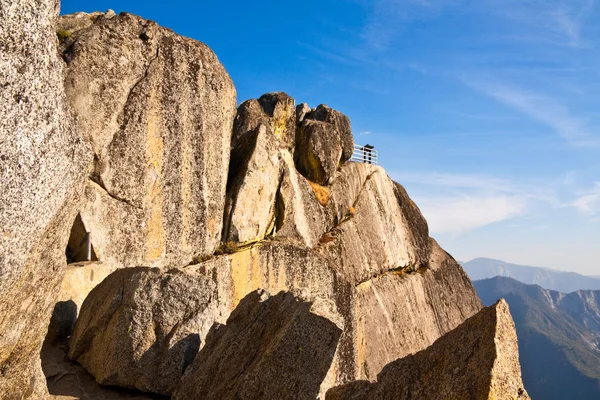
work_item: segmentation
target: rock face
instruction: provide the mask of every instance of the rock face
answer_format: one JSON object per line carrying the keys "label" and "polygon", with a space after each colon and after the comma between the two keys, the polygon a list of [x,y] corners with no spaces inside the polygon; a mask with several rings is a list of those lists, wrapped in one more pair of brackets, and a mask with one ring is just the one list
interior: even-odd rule
{"label": "rock face", "polygon": [[[12,105],[0,110],[5,133],[0,142],[1,203],[0,270],[0,390],[8,398],[44,398],[38,353],[53,305],[54,309],[47,344],[69,340],[69,356],[89,372],[98,383],[176,397],[323,398],[328,388],[361,379],[374,379],[392,361],[424,349],[482,308],[473,286],[455,260],[430,239],[426,221],[403,188],[389,178],[381,167],[348,162],[354,146],[348,117],[324,105],[312,110],[283,93],[272,93],[242,103],[235,114],[235,90],[229,77],[210,48],[131,14],[98,13],[63,16],[54,31],[54,6],[42,2],[42,7],[24,2],[2,4],[1,63],[4,103]],[[77,393],[59,385],[64,370],[84,393],[107,393],[98,385],[79,384],[90,379],[79,367],[52,364],[44,357],[45,371],[53,388],[66,395]],[[73,127],[61,87],[63,74],[55,54],[57,33],[65,66],[64,87],[81,141]],[[261,289],[276,295],[259,302],[254,292]],[[489,330],[473,331],[474,338],[490,338]],[[490,385],[511,393],[513,386]],[[60,287],[67,259],[71,264]],[[56,347],[45,347],[44,354],[52,354]]]}
{"label": "rock face", "polygon": [[342,148],[342,163],[350,159],[354,149],[354,141],[349,118],[340,112],[329,107],[323,104],[321,104],[314,110],[307,114],[306,118],[318,121],[322,121],[331,124],[337,131],[339,135]]}
{"label": "rock face", "polygon": [[65,87],[79,129],[94,148],[95,167],[85,190],[85,203],[80,213],[87,232],[92,232],[92,243],[98,259],[114,265],[127,266],[143,265],[160,267],[185,265],[195,257],[212,254],[220,242],[229,156],[230,135],[235,107],[235,90],[230,78],[212,51],[202,43],[182,37],[147,20],[128,14],[81,14],[59,17],[58,30],[63,33],[63,57],[67,63]]}
{"label": "rock face", "polygon": [[239,106],[234,125],[227,197],[224,225],[223,240],[241,243],[248,243],[260,240],[273,231],[275,224],[276,205],[275,201],[281,178],[283,154],[293,148],[295,141],[295,122],[294,99],[283,93],[270,93],[262,96],[257,100],[248,100]]}
{"label": "rock face", "polygon": [[301,124],[298,130],[298,150],[296,153],[296,164],[300,172],[311,181],[321,185],[326,185],[332,182],[333,176],[341,162],[342,150],[339,132],[330,124],[325,122],[312,120],[304,120]]}
{"label": "rock face", "polygon": [[55,23],[58,12],[57,2],[48,0],[28,1],[0,0],[0,31],[0,127],[0,392],[3,398],[44,398],[45,383],[39,363],[39,353],[66,262],[64,253],[71,225],[75,216],[82,184],[90,163],[89,151],[75,130],[68,110],[63,87],[62,62],[58,56]]}
{"label": "rock face", "polygon": [[207,277],[195,274],[186,274],[176,270],[162,275],[158,269],[140,268],[128,268],[116,271],[95,288],[84,302],[69,343],[69,357],[77,361],[93,375],[99,383],[137,389],[167,395],[171,394],[183,372],[194,358],[200,346],[200,337],[205,336],[212,324],[206,327],[204,314],[213,315],[218,305],[215,300],[215,283]]}
{"label": "rock face", "polygon": [[448,398],[469,399],[496,399],[500,400],[529,399],[522,382],[518,354],[518,347],[515,327],[506,302],[502,300],[493,306],[484,309],[455,329],[436,341],[433,345],[422,351],[393,362],[388,365],[378,374],[376,384],[365,381],[354,382],[328,390],[326,400],[429,399],[444,399]]}
{"label": "rock face", "polygon": [[226,326],[215,326],[208,335],[206,344],[186,372],[173,396],[174,400],[193,399],[302,399],[311,400],[317,397],[321,383],[328,371],[336,349],[341,330],[335,323],[320,315],[312,308],[312,304],[285,292],[269,297],[266,293],[259,291],[250,294],[243,299],[228,319]]}

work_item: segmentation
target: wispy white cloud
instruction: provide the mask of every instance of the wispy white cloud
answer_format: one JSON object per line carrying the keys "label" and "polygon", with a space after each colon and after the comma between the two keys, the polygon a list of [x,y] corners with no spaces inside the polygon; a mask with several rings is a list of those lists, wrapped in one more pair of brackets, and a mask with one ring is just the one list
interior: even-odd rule
{"label": "wispy white cloud", "polygon": [[477,174],[432,173],[421,172],[392,172],[391,176],[399,182],[406,186],[416,201],[427,220],[433,233],[447,233],[457,235],[489,225],[510,219],[527,213],[535,202],[552,202],[552,195],[528,185],[520,186],[506,179]]}
{"label": "wispy white cloud", "polygon": [[583,146],[600,146],[600,137],[590,132],[589,123],[586,118],[574,115],[569,108],[558,99],[508,85],[489,81],[479,81],[467,78],[463,78],[464,83],[525,115],[555,131],[559,135],[572,144]]}
{"label": "wispy white cloud", "polygon": [[521,215],[527,210],[527,199],[522,196],[494,195],[480,195],[474,194],[452,197],[443,197],[431,199],[424,199],[419,202],[420,207],[429,224],[432,232],[437,233],[446,233],[459,234]]}
{"label": "wispy white cloud", "polygon": [[363,131],[358,134],[362,136],[366,135],[370,135],[373,133],[370,131]]}
{"label": "wispy white cloud", "polygon": [[595,215],[600,212],[600,182],[596,182],[593,188],[585,193],[584,193],[577,198],[570,204],[582,213],[586,215]]}

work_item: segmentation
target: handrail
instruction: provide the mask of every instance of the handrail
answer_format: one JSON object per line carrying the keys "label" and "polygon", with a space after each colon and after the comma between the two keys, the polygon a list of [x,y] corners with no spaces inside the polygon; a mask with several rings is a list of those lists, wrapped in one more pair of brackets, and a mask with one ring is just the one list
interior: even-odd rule
{"label": "handrail", "polygon": [[373,146],[367,145],[363,146],[355,145],[353,153],[350,161],[360,162],[368,164],[378,165],[378,151],[373,148]]}

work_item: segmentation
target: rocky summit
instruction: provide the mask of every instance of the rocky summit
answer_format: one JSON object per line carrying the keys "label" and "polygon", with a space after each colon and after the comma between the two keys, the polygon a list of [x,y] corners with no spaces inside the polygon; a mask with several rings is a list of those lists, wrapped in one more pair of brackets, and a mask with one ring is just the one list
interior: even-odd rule
{"label": "rocky summit", "polygon": [[389,178],[382,166],[350,161],[355,146],[349,117],[323,104],[313,108],[279,91],[236,104],[235,86],[223,66],[209,47],[130,13],[80,13],[59,17],[55,0],[0,0],[0,82],[3,105],[0,111],[0,391],[2,399],[165,399],[310,399],[327,398],[526,398],[520,375],[514,325],[504,302],[484,311],[471,282],[458,263],[430,237],[427,222],[404,188]]}

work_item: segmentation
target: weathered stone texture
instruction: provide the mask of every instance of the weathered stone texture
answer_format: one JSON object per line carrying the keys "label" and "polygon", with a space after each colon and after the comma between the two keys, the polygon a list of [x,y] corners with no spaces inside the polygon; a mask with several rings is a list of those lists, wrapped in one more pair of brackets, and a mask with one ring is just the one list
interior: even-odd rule
{"label": "weathered stone texture", "polygon": [[182,399],[302,399],[311,400],[317,397],[321,383],[328,371],[336,350],[341,328],[313,308],[312,304],[285,291],[270,297],[265,292],[257,291],[246,296],[228,318],[226,326],[215,325],[207,337],[205,345],[186,372],[173,396],[173,400]]}
{"label": "weathered stone texture", "polygon": [[482,305],[470,281],[458,263],[443,251],[432,239],[431,254],[427,268],[422,268],[415,272],[399,270],[391,271],[356,286],[355,291],[354,325],[356,348],[357,379],[374,379],[384,366],[393,360],[424,349],[441,336],[453,329],[481,309]]}
{"label": "weathered stone texture", "polygon": [[265,94],[259,98],[246,101],[239,106],[235,120],[232,136],[232,147],[224,221],[223,240],[241,243],[251,243],[262,239],[274,229],[276,206],[275,202],[281,179],[283,157],[293,151],[295,143],[295,119],[294,100],[286,94],[278,92]]}
{"label": "weathered stone texture", "polygon": [[186,367],[192,362],[200,346],[200,342],[212,325],[214,317],[207,320],[206,315],[212,316],[219,312],[220,305],[216,300],[216,284],[207,276],[181,272],[175,269],[162,275],[159,270],[139,267],[118,270],[93,289],[83,304],[72,335],[69,341],[69,357],[78,362],[95,377],[98,382],[104,385],[114,385],[167,395],[171,394]]}
{"label": "weathered stone texture", "polygon": [[518,357],[518,347],[515,327],[506,302],[501,299],[496,305],[484,309],[454,330],[446,334],[425,350],[390,363],[378,374],[376,383],[361,381],[350,383],[327,391],[326,400],[439,399],[473,399],[479,400],[496,399],[500,400],[529,399],[523,385]]}
{"label": "weathered stone texture", "polygon": [[295,159],[298,170],[309,180],[322,185],[326,185],[332,183],[334,175],[340,164],[342,154],[342,150],[339,133],[335,127],[328,123],[320,121],[308,120],[304,120],[298,128],[297,135],[297,145],[295,153]]}
{"label": "weathered stone texture", "polygon": [[66,262],[64,252],[78,203],[77,193],[90,166],[89,150],[73,128],[64,93],[62,63],[57,54],[57,40],[55,28],[58,5],[55,1],[1,0],[0,5],[0,125],[0,392],[5,399],[40,398],[45,396],[45,382],[39,364],[39,352]]}
{"label": "weathered stone texture", "polygon": [[346,279],[357,284],[392,269],[407,268],[413,270],[427,266],[429,250],[427,223],[418,210],[411,207],[407,196],[398,199],[396,185],[385,173],[382,168],[366,164],[350,163],[342,169],[342,175],[331,187],[331,208],[338,223],[324,235],[319,252],[337,260],[337,268]]}
{"label": "weathered stone texture", "polygon": [[354,148],[354,141],[349,118],[340,112],[329,107],[326,105],[322,104],[306,115],[306,119],[309,119],[326,122],[332,125],[338,133],[342,148],[342,155],[341,162],[343,163],[351,158]]}
{"label": "weathered stone texture", "polygon": [[87,202],[81,211],[82,220],[92,235],[99,260],[123,266],[146,265],[160,267],[186,265],[195,256],[212,254],[220,241],[230,147],[231,130],[235,107],[235,90],[230,78],[212,51],[202,43],[180,36],[152,22],[126,13],[117,16],[103,15],[88,15],[95,23],[75,23],[74,19],[85,19],[84,15],[60,17],[59,29],[73,28],[64,44],[63,56],[68,65],[65,86],[78,126],[92,145],[95,153],[95,168],[86,191]]}

